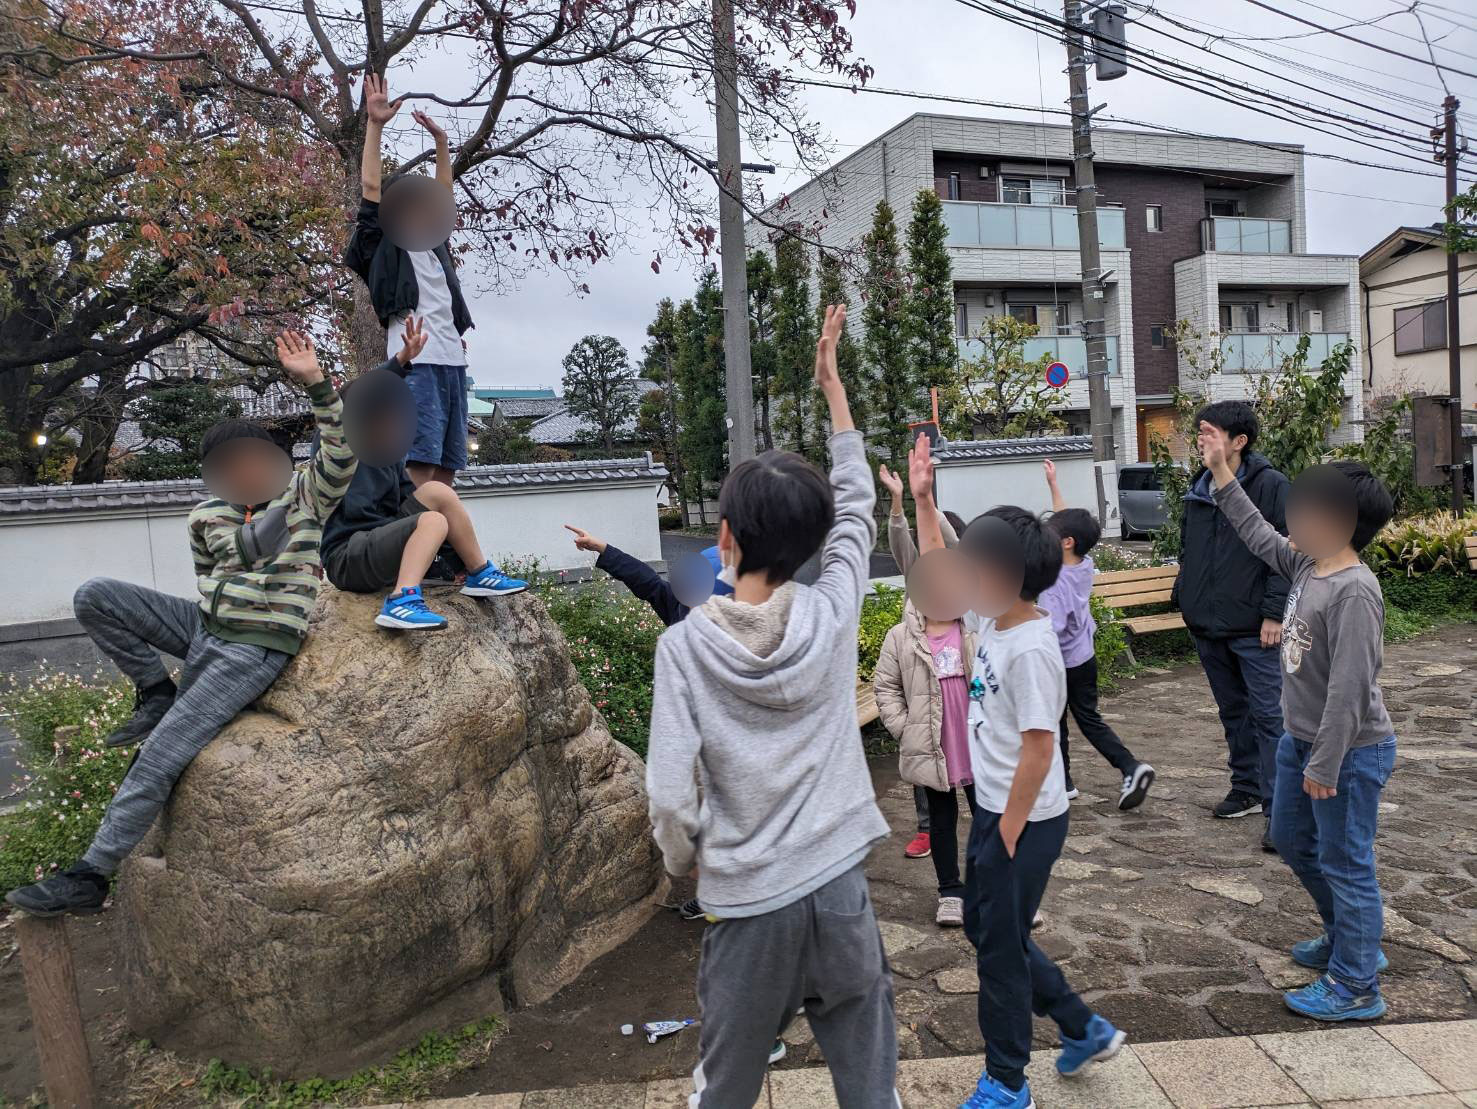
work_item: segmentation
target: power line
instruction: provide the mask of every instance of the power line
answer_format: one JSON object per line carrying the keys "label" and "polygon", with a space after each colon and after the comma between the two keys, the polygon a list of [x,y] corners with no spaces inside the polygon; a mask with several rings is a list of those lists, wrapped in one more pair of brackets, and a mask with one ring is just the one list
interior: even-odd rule
{"label": "power line", "polygon": [[[1292,13],[1287,12],[1261,0],[1244,0],[1248,3],[1288,19],[1313,28],[1319,32],[1332,34],[1363,46],[1425,65],[1432,65],[1431,61],[1377,43],[1373,43],[1349,34],[1339,28],[1330,28]],[[1448,66],[1451,72],[1470,78],[1477,78],[1477,72],[1468,71]]]}

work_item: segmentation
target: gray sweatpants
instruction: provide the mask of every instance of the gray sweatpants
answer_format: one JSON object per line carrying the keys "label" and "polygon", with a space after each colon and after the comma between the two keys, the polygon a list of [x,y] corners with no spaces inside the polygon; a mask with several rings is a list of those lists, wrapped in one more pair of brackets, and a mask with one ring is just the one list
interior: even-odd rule
{"label": "gray sweatpants", "polygon": [[94,578],[84,583],[74,596],[75,616],[101,650],[141,689],[168,677],[159,650],[184,660],[176,701],[140,746],[83,861],[100,872],[111,874],[148,831],[178,779],[194,758],[239,711],[255,701],[274,681],[292,657],[284,652],[222,640],[206,631],[199,606],[195,602],[114,579]]}
{"label": "gray sweatpants", "polygon": [[701,1013],[700,1052],[689,1109],[732,1109],[753,1106],[761,1093],[770,1049],[802,1005],[830,1070],[840,1109],[900,1109],[895,1087],[897,1049],[892,982],[861,864],[804,897],[772,913],[709,923],[704,934],[697,987]]}

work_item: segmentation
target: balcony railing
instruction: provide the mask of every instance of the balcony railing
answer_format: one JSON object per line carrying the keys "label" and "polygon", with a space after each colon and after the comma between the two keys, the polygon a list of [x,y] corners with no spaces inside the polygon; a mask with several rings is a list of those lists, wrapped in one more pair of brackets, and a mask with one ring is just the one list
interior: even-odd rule
{"label": "balcony railing", "polygon": [[[1087,366],[1086,340],[1079,336],[1042,336],[1029,339],[1025,342],[1024,357],[1026,361],[1033,361],[1048,353],[1054,360],[1063,362],[1068,366],[1073,380],[1086,380]],[[1109,376],[1118,375],[1118,335],[1106,335],[1108,368]],[[980,358],[984,352],[984,345],[979,339],[959,339],[958,344],[961,356],[968,358]]]}
{"label": "balcony railing", "polygon": [[1291,233],[1290,220],[1235,217],[1210,217],[1202,220],[1202,248],[1206,251],[1253,253],[1289,253],[1291,249]]}
{"label": "balcony railing", "polygon": [[[947,246],[1020,247],[1078,250],[1079,242],[1076,208],[1059,205],[1034,205],[951,201],[944,203],[944,216],[948,231]],[[1098,208],[1099,245],[1105,249],[1125,249],[1124,209]]]}
{"label": "balcony railing", "polygon": [[1276,370],[1284,357],[1294,355],[1301,339],[1306,337],[1309,341],[1306,363],[1308,367],[1319,367],[1325,362],[1333,348],[1349,340],[1348,333],[1242,333],[1222,336],[1221,347],[1223,356],[1222,371],[1229,373],[1255,373]]}

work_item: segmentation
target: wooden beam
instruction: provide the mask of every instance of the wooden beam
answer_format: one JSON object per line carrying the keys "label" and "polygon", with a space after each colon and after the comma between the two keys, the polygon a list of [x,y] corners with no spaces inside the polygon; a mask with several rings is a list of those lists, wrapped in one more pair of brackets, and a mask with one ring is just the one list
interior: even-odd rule
{"label": "wooden beam", "polygon": [[96,1103],[89,1054],[82,1021],[73,960],[64,917],[43,918],[16,911],[15,928],[44,1087],[52,1109],[93,1109]]}

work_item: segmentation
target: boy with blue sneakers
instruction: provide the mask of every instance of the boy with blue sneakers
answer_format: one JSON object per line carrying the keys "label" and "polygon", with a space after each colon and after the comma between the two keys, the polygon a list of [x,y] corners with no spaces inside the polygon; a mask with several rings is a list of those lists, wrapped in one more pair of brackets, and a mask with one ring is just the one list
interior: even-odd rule
{"label": "boy with blue sneakers", "polygon": [[1325,973],[1307,987],[1285,993],[1284,1002],[1297,1013],[1322,1021],[1375,1020],[1387,1011],[1376,976],[1387,964],[1380,947],[1384,916],[1373,851],[1380,794],[1393,768],[1397,741],[1376,680],[1382,664],[1383,598],[1378,581],[1359,553],[1393,515],[1393,501],[1382,483],[1363,464],[1347,461],[1311,467],[1294,480],[1287,497],[1288,541],[1264,520],[1232,476],[1225,433],[1201,434],[1203,458],[1217,482],[1215,501],[1248,549],[1291,584],[1281,625],[1282,705],[1287,730],[1278,744],[1270,835],[1276,848],[1311,895],[1324,925],[1323,935],[1292,946],[1295,961]]}
{"label": "boy with blue sneakers", "polygon": [[[1035,604],[1038,596],[1055,582],[1063,562],[1060,539],[1035,516],[1019,507],[1003,506],[978,518],[966,528],[960,546],[975,568],[975,597],[965,620],[977,635],[970,692],[969,747],[977,804],[966,854],[965,930],[976,950],[979,981],[978,1017],[986,1048],[986,1069],[960,1109],[1032,1109],[1034,1103],[1025,1074],[1031,1051],[1033,1013],[1051,1017],[1059,1028],[1064,1046],[1055,1066],[1062,1075],[1075,1075],[1088,1063],[1116,1055],[1127,1037],[1079,999],[1055,964],[1030,938],[1031,924],[1067,835],[1069,806],[1057,730],[1067,703],[1066,671],[1050,615]],[[920,436],[908,460],[910,483],[918,509],[919,544],[924,553],[944,546],[934,503],[932,466],[927,438]]]}
{"label": "boy with blue sneakers", "polygon": [[397,375],[424,344],[424,332],[417,318],[408,318],[405,341],[395,358],[344,387],[346,401],[355,417],[350,430],[360,462],[345,496],[323,528],[322,561],[327,579],[340,590],[362,593],[391,589],[374,621],[378,626],[411,631],[438,630],[446,627],[446,619],[426,606],[420,585],[444,544],[448,543],[467,570],[461,593],[479,598],[523,592],[528,583],[505,575],[481,550],[470,517],[450,484],[428,479],[416,487],[401,460],[406,443],[394,441],[412,426],[404,414],[405,390]]}

